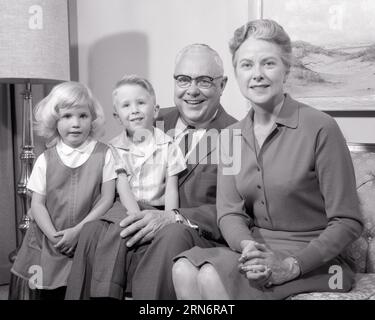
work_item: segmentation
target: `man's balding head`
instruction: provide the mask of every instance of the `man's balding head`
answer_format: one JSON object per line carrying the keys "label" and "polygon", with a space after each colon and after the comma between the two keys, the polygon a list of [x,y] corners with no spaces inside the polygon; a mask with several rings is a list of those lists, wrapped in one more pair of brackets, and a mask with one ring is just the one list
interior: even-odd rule
{"label": "man's balding head", "polygon": [[218,75],[223,75],[224,73],[223,63],[222,60],[216,51],[209,46],[205,44],[192,44],[185,47],[179,51],[176,57],[175,62],[175,68],[176,68],[183,56],[189,54],[193,56],[196,55],[207,55],[211,57],[213,59],[209,59],[212,64],[216,64]]}

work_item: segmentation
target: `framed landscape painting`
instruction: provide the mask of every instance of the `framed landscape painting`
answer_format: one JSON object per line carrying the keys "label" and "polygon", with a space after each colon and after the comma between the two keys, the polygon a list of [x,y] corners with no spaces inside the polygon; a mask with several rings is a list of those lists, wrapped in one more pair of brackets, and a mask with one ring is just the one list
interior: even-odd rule
{"label": "framed landscape painting", "polygon": [[339,111],[375,111],[375,0],[369,0],[270,0],[254,0],[249,2],[249,15],[252,17],[273,19],[282,25],[291,38],[293,45],[293,63],[286,87],[286,91],[299,100],[322,110]]}

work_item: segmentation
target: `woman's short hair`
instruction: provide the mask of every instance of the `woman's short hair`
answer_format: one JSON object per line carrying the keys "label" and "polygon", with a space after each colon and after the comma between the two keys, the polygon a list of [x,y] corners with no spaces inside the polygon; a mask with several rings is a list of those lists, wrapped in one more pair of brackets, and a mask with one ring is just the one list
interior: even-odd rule
{"label": "woman's short hair", "polygon": [[[152,85],[147,79],[134,74],[130,74],[132,75],[126,75],[120,80],[115,84],[112,95],[113,98],[116,96],[117,90],[119,88],[126,85],[137,85],[145,89],[152,98],[153,99],[153,103],[156,104],[156,97],[154,89]],[[116,108],[115,104],[113,99],[113,103],[115,109]]]}
{"label": "woman's short hair", "polygon": [[230,51],[232,55],[232,60],[233,66],[236,66],[236,53],[239,48],[245,40],[251,37],[255,39],[263,40],[268,41],[277,45],[281,48],[282,55],[281,56],[282,60],[288,71],[290,69],[292,62],[292,47],[290,38],[283,28],[283,27],[273,20],[265,19],[259,19],[257,20],[249,21],[249,22],[235,30],[233,38],[230,40],[229,45]]}
{"label": "woman's short hair", "polygon": [[61,109],[66,109],[73,108],[78,106],[87,105],[90,111],[92,118],[91,130],[89,135],[94,137],[99,136],[103,133],[104,122],[105,120],[103,109],[98,101],[93,95],[89,88],[83,84],[78,82],[69,81],[56,85],[48,95],[36,105],[34,114],[36,119],[35,126],[37,134],[47,139],[47,146],[52,146],[57,143],[59,136],[57,129],[57,122],[60,118],[59,114]]}

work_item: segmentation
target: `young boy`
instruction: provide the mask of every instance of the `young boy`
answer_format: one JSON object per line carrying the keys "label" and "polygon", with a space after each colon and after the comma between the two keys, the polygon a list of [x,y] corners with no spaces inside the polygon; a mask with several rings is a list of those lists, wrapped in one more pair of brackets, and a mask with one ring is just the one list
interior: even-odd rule
{"label": "young boy", "polygon": [[130,215],[144,206],[163,207],[167,210],[178,208],[179,204],[178,197],[178,181],[177,174],[186,168],[185,161],[178,145],[174,145],[172,138],[159,129],[152,126],[158,114],[159,107],[156,103],[156,99],[153,87],[147,80],[134,75],[126,76],[117,83],[113,92],[114,115],[120,122],[125,129],[122,133],[110,141],[114,157],[115,157],[118,177],[117,182],[117,190],[122,204]]}
{"label": "young boy", "polygon": [[[126,239],[121,239],[119,222],[127,216],[146,209],[160,209],[171,210],[179,207],[177,174],[186,169],[185,160],[178,145],[174,144],[172,138],[153,125],[159,110],[152,85],[146,79],[133,75],[123,77],[116,85],[113,92],[114,117],[119,120],[125,130],[109,142],[115,159],[117,176],[116,189],[119,196],[114,205],[101,219],[110,222],[106,231],[99,234],[93,232],[92,236],[99,238],[92,267],[92,275],[91,279],[88,271],[84,269],[82,262],[87,252],[78,246],[76,251],[68,286],[66,299],[81,299],[78,288],[82,287],[82,281],[89,281],[90,285],[86,283],[85,287],[91,288],[89,295],[93,297],[109,297],[122,299],[125,288],[131,289],[131,281],[126,285],[127,280],[128,268],[133,257],[134,249],[127,255]],[[125,258],[121,263],[114,263],[117,254]]]}

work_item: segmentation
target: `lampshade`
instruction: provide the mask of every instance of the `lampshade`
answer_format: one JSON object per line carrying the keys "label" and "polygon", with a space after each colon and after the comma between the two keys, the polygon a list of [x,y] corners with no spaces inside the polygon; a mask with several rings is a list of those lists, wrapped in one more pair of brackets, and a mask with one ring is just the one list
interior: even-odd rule
{"label": "lampshade", "polygon": [[0,82],[7,83],[48,83],[70,80],[69,59],[69,39],[68,16],[68,7],[67,0],[0,0]]}

